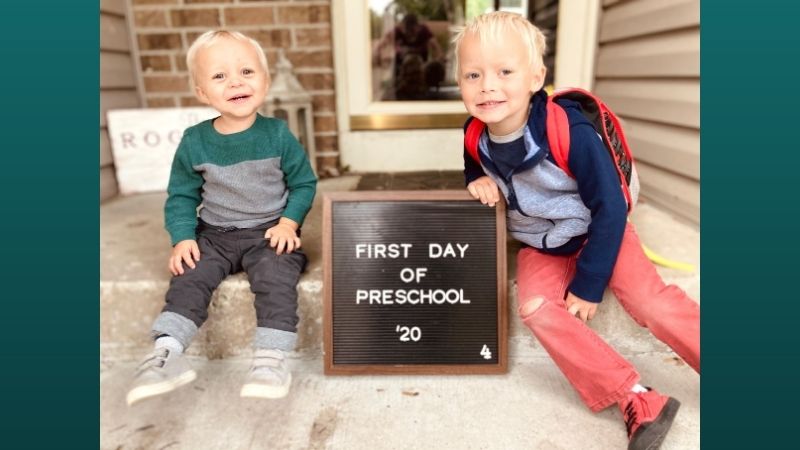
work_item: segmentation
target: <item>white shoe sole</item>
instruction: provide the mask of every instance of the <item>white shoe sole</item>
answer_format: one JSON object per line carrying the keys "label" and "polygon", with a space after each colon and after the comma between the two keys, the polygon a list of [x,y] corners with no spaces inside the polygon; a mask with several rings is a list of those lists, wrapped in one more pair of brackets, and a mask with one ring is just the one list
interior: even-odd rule
{"label": "white shoe sole", "polygon": [[137,387],[128,392],[126,399],[129,406],[143,399],[170,392],[178,388],[195,380],[196,378],[196,373],[194,370],[190,370],[171,380],[168,380],[154,384]]}
{"label": "white shoe sole", "polygon": [[276,399],[285,397],[288,394],[292,379],[290,374],[285,385],[277,386],[272,386],[255,383],[247,383],[243,385],[240,394],[241,397],[262,398]]}

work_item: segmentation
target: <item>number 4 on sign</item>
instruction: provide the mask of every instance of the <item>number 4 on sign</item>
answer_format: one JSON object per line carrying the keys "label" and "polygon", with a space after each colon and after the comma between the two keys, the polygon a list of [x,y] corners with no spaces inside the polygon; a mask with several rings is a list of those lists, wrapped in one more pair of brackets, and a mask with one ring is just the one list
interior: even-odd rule
{"label": "number 4 on sign", "polygon": [[484,344],[480,352],[480,355],[482,355],[484,359],[488,359],[487,360],[492,358],[492,353],[488,346]]}

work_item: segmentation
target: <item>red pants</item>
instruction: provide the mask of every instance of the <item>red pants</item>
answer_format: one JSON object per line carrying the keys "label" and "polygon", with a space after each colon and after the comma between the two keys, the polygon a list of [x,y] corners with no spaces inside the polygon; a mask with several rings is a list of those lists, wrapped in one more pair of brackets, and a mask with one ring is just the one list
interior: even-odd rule
{"label": "red pants", "polygon": [[[591,410],[598,411],[617,402],[639,381],[639,375],[630,363],[623,358],[582,321],[568,312],[564,302],[566,288],[574,276],[577,256],[556,256],[543,254],[531,248],[519,250],[517,268],[519,311],[528,311],[522,318]],[[670,347],[699,373],[700,369],[700,316],[699,305],[677,286],[665,284],[643,252],[640,241],[631,223],[626,228],[623,240],[609,286],[627,313],[640,325],[649,329],[653,335]],[[542,305],[529,312],[534,304],[525,309],[526,304],[534,300]]]}

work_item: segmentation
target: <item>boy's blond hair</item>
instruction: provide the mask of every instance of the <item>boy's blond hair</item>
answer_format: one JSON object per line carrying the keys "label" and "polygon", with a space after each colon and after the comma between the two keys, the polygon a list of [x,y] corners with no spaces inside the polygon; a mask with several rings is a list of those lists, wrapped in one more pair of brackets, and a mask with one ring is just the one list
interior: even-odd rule
{"label": "boy's blond hair", "polygon": [[455,29],[456,34],[453,39],[455,59],[455,80],[460,79],[460,72],[459,51],[462,40],[466,34],[477,34],[481,43],[493,42],[500,43],[502,38],[501,31],[510,30],[516,35],[520,36],[528,51],[528,57],[531,67],[535,71],[544,66],[543,58],[546,48],[546,39],[542,31],[521,15],[503,11],[496,11],[477,16],[463,26]]}
{"label": "boy's blond hair", "polygon": [[269,79],[269,69],[266,56],[260,44],[253,39],[237,31],[217,30],[212,30],[206,32],[201,35],[192,43],[187,52],[186,59],[187,67],[190,73],[190,79],[193,86],[195,83],[195,61],[198,51],[208,47],[223,38],[228,38],[250,43],[255,49],[263,69],[265,70],[268,81]]}

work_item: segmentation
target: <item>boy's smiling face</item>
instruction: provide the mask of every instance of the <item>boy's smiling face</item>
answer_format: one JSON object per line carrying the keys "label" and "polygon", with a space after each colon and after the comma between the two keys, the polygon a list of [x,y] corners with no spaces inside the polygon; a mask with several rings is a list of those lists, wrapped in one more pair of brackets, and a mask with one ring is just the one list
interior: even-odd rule
{"label": "boy's smiling face", "polygon": [[471,115],[486,123],[492,134],[505,135],[518,130],[526,122],[531,93],[538,91],[543,85],[545,73],[544,66],[534,70],[528,56],[528,50],[519,36],[507,30],[502,32],[497,42],[481,42],[478,33],[468,33],[464,35],[459,48],[459,85],[463,102]]}
{"label": "boy's smiling face", "polygon": [[225,37],[205,48],[200,49],[196,56],[194,72],[195,89],[198,100],[216,109],[222,115],[217,124],[230,130],[239,131],[237,124],[249,126],[255,119],[256,113],[263,103],[269,86],[268,74],[260,62],[258,54],[251,44],[234,38]]}

